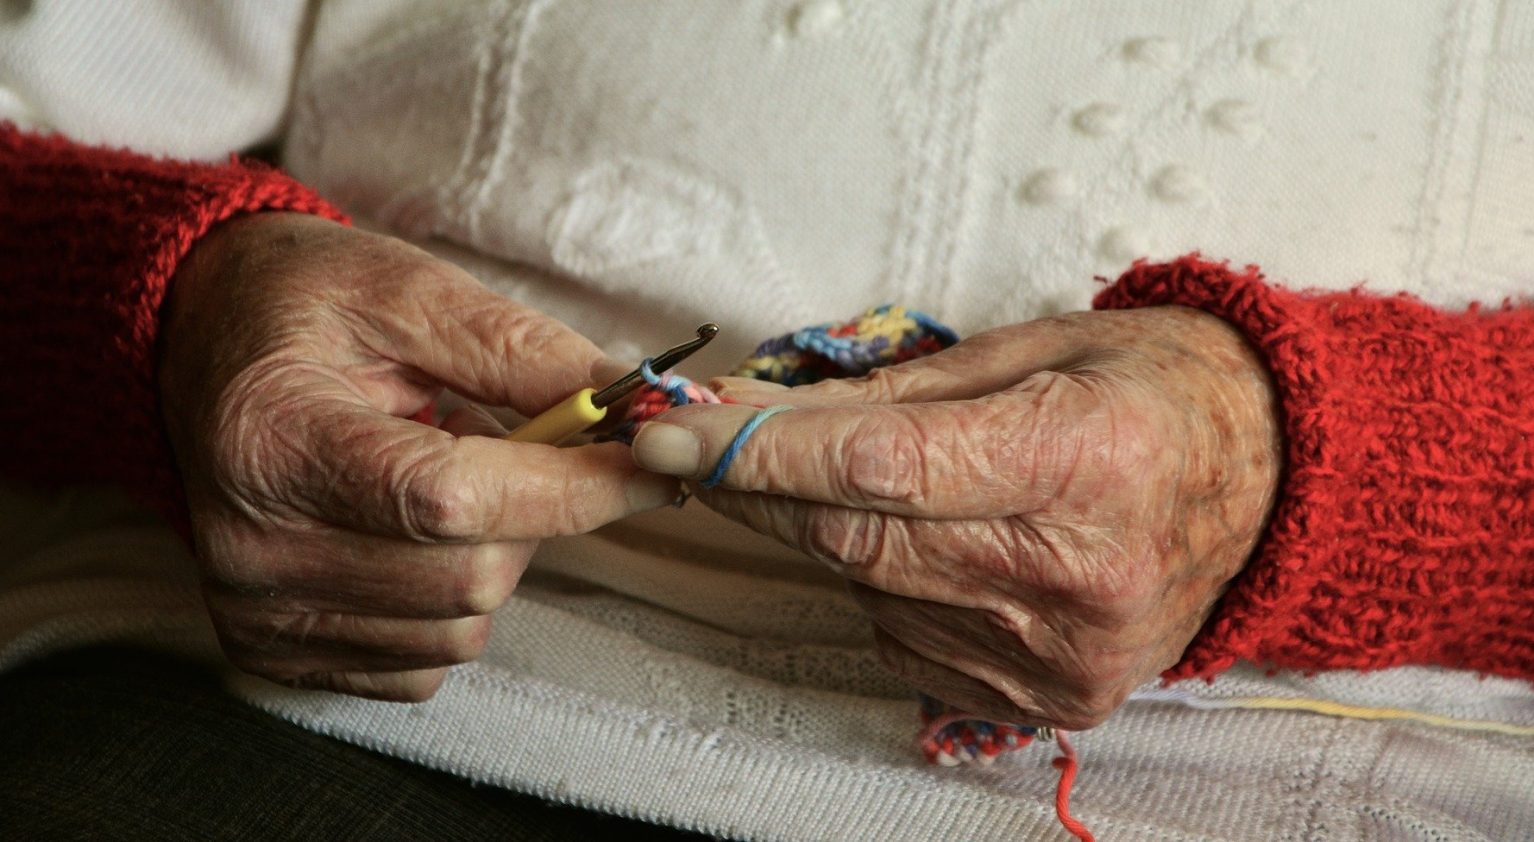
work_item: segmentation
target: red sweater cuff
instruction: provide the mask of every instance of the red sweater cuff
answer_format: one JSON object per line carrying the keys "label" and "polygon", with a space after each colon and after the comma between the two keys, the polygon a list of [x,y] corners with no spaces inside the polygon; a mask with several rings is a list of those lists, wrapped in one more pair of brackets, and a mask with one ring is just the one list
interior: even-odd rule
{"label": "red sweater cuff", "polygon": [[155,358],[160,306],[175,268],[199,238],[219,222],[244,213],[269,210],[307,212],[341,220],[342,215],[307,188],[272,168],[249,162],[210,165],[153,159],[125,151],[80,146],[63,137],[31,134],[0,123],[0,305],[0,382],[7,399],[0,403],[0,422],[13,446],[0,448],[0,473],[43,484],[98,481],[123,484],[175,516],[181,511],[180,488],[159,416]]}
{"label": "red sweater cuff", "polygon": [[1167,264],[1138,263],[1093,302],[1100,309],[1174,304],[1195,307],[1227,320],[1243,332],[1271,369],[1281,407],[1286,459],[1280,492],[1266,536],[1167,679],[1214,675],[1240,660],[1285,670],[1374,669],[1406,664],[1436,665],[1534,679],[1534,307],[1507,307],[1444,314],[1408,296],[1380,297],[1359,292],[1298,294],[1267,284],[1254,266],[1238,270],[1191,255]]}

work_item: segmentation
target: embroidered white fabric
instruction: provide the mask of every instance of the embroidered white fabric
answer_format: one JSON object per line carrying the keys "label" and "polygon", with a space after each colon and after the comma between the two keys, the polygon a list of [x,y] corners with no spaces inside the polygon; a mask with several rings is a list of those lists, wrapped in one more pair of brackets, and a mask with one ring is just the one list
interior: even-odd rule
{"label": "embroidered white fabric", "polygon": [[[321,5],[293,105],[285,159],[295,173],[375,226],[413,238],[504,292],[556,314],[621,356],[671,344],[699,321],[718,320],[726,332],[690,370],[721,372],[763,337],[889,301],[925,309],[964,332],[1087,306],[1093,273],[1114,274],[1135,256],[1166,257],[1192,250],[1258,264],[1292,285],[1407,290],[1448,307],[1530,293],[1534,253],[1534,9],[1513,0],[1397,0],[1043,4],[996,0],[886,2],[469,0],[425,14],[411,0],[329,0]],[[830,572],[690,504],[543,547],[478,663],[456,669],[433,702],[408,707],[291,690],[232,675],[232,687],[256,704],[315,730],[484,782],[740,839],[1063,839],[1053,815],[1051,749],[1035,745],[987,769],[926,768],[914,751],[915,702],[872,656],[868,627]],[[1534,837],[1534,739],[1275,711],[1213,711],[1142,699],[1075,741],[1084,758],[1073,810],[1104,839],[1502,840]],[[214,657],[189,561],[171,534],[84,492],[46,499],[12,490],[0,502],[0,667],[86,640],[127,638]],[[1413,668],[1309,677],[1236,669],[1213,684],[1178,685],[1193,696],[1298,695],[1534,726],[1534,691],[1525,683]]]}

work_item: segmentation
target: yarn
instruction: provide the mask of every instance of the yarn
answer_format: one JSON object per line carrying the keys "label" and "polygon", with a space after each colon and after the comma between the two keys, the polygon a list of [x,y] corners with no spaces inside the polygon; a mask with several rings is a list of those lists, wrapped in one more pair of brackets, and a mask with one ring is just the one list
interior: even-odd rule
{"label": "yarn", "polygon": [[1299,697],[1243,696],[1214,698],[1200,697],[1174,686],[1134,691],[1129,698],[1135,701],[1176,702],[1198,710],[1248,709],[1267,710],[1297,710],[1326,716],[1373,721],[1395,720],[1417,722],[1425,725],[1456,730],[1496,733],[1524,737],[1534,737],[1534,727],[1498,721],[1465,719],[1399,708],[1354,705],[1323,699]]}
{"label": "yarn", "polygon": [[701,486],[706,489],[712,489],[721,483],[728,469],[748,439],[767,418],[793,408],[786,405],[776,405],[759,410],[736,434],[720,458],[710,475],[701,481]]}
{"label": "yarn", "polygon": [[[958,342],[955,332],[921,312],[886,304],[869,310],[851,320],[813,326],[765,341],[731,374],[790,385],[803,385],[829,378],[859,376],[877,368],[934,353]],[[973,717],[923,694],[919,705],[923,727],[916,742],[928,762],[950,767],[969,762],[986,767],[1004,752],[1015,751],[1037,740],[1057,739],[1063,754],[1052,762],[1061,772],[1055,803],[1061,825],[1083,842],[1092,842],[1093,835],[1069,813],[1069,796],[1079,765],[1077,755],[1063,732]],[[636,391],[621,425],[605,438],[631,443],[640,425],[676,405],[725,402],[710,390],[674,373],[655,374],[647,358],[639,368],[647,384]],[[702,485],[705,489],[717,486],[750,437],[766,419],[793,407],[780,405],[762,408],[738,431]]]}
{"label": "yarn", "polygon": [[651,360],[646,357],[638,367],[646,384],[634,392],[622,422],[610,432],[598,438],[602,441],[619,441],[631,445],[639,426],[655,416],[673,407],[697,403],[726,403],[710,390],[680,375],[670,372],[656,374],[651,367]]}
{"label": "yarn", "polygon": [[921,695],[921,716],[924,726],[918,737],[918,746],[928,762],[946,766],[957,766],[964,762],[989,767],[1001,753],[1018,750],[1037,740],[1055,740],[1063,753],[1051,762],[1061,773],[1055,798],[1056,812],[1062,826],[1083,842],[1093,842],[1094,838],[1088,829],[1069,813],[1069,796],[1079,768],[1078,757],[1065,732],[1052,729],[992,721],[963,713],[936,699]]}
{"label": "yarn", "polygon": [[851,321],[827,323],[809,327],[765,341],[731,373],[736,376],[765,380],[789,386],[805,385],[829,378],[862,376],[875,368],[902,362],[939,351],[956,343],[959,339],[952,330],[923,313],[893,304],[869,309]]}

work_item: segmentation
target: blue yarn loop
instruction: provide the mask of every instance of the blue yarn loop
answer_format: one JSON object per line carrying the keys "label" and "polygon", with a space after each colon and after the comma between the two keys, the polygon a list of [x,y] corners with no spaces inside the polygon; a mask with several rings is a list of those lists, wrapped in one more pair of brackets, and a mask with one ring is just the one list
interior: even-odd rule
{"label": "blue yarn loop", "polygon": [[692,402],[685,390],[690,381],[673,375],[669,377],[657,374],[653,371],[651,358],[646,358],[641,361],[639,368],[641,375],[647,384],[664,392],[674,405],[681,406]]}
{"label": "blue yarn loop", "polygon": [[701,481],[700,485],[706,489],[713,489],[722,482],[729,468],[748,440],[768,418],[794,408],[788,405],[774,405],[762,409],[755,413],[736,434],[720,458],[710,475]]}

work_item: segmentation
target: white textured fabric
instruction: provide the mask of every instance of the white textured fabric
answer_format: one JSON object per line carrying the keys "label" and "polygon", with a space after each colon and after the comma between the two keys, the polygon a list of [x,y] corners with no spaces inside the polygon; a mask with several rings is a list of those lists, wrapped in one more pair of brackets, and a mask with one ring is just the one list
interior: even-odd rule
{"label": "white textured fabric", "polygon": [[185,158],[215,159],[275,137],[285,114],[304,28],[306,0],[0,0],[0,117],[26,128],[60,131],[80,141],[121,146]]}
{"label": "white textured fabric", "polygon": [[[333,0],[322,5],[297,87],[285,157],[294,172],[377,226],[415,238],[503,291],[560,316],[622,357],[670,344],[701,320],[718,320],[727,331],[691,371],[719,372],[769,334],[892,301],[923,308],[965,332],[1085,306],[1096,284],[1137,256],[1166,257],[1198,247],[1306,286],[1406,289],[1445,306],[1528,293],[1534,286],[1534,213],[1523,199],[1534,180],[1534,9],[1515,0],[1115,3],[960,2],[469,0],[430,9],[408,0]],[[827,571],[691,505],[544,545],[478,663],[455,670],[432,703],[405,707],[234,681],[247,699],[310,728],[492,784],[743,839],[1064,839],[1053,815],[1050,750],[1036,745],[988,769],[927,769],[914,751],[915,704],[873,657],[867,625]],[[1076,738],[1084,762],[1072,804],[1101,839],[1508,840],[1534,838],[1534,739],[1280,712],[1206,711],[1168,702],[1132,701],[1106,725]],[[0,505],[7,545],[0,600],[0,667],[63,645],[117,636],[214,655],[187,560],[171,537],[96,500],[13,496]],[[1196,696],[1299,695],[1534,726],[1531,686],[1436,669],[1306,677],[1235,670],[1212,685],[1179,685]]]}

